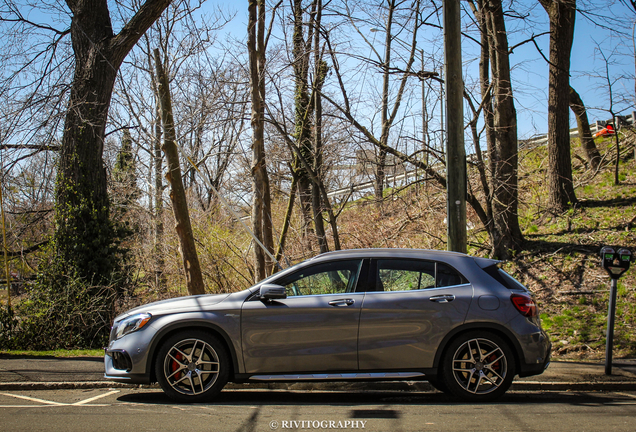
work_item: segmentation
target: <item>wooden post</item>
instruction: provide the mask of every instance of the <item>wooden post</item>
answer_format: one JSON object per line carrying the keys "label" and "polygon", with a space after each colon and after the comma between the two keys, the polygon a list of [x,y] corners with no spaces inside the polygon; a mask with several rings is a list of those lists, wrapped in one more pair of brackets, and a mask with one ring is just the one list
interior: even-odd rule
{"label": "wooden post", "polygon": [[464,144],[463,99],[463,89],[461,43],[460,11],[459,0],[444,0],[444,27],[446,108],[447,127],[446,134],[447,149],[446,153],[447,165],[447,226],[448,250],[466,253],[467,249],[466,218],[466,160]]}

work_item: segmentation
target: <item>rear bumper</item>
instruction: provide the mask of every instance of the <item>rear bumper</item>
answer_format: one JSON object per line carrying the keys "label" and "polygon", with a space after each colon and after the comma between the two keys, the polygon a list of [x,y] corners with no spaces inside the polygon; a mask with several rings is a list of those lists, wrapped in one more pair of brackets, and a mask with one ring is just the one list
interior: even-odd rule
{"label": "rear bumper", "polygon": [[519,377],[524,377],[538,375],[544,372],[547,368],[549,366],[551,353],[551,343],[547,335],[542,331],[542,339],[540,342],[539,352],[542,351],[542,355],[538,356],[535,361],[530,363],[526,362],[522,362],[519,366]]}

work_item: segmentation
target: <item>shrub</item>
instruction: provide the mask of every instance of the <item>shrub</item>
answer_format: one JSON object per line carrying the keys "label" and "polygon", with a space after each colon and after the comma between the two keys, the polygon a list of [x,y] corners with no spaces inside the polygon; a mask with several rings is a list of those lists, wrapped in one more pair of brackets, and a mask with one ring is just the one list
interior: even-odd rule
{"label": "shrub", "polygon": [[114,307],[117,296],[116,284],[104,285],[93,284],[80,277],[56,274],[54,271],[40,275],[35,283],[28,287],[26,297],[17,304],[14,311],[3,311],[0,315],[0,348],[9,349],[40,350],[83,348],[101,348],[108,343],[109,330],[114,314]]}

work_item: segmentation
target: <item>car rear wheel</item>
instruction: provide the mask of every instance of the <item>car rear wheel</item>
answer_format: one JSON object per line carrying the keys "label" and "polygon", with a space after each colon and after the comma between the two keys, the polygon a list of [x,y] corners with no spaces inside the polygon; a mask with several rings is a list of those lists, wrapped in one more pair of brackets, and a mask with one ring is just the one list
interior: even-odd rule
{"label": "car rear wheel", "polygon": [[450,343],[442,359],[442,381],[450,394],[463,400],[470,401],[491,401],[501,396],[509,389],[515,374],[515,361],[513,353],[507,342],[495,334],[487,331],[476,331],[462,334]]}
{"label": "car rear wheel", "polygon": [[156,377],[162,389],[170,398],[183,402],[197,402],[207,400],[217,395],[227,383],[229,376],[230,361],[227,351],[221,342],[214,336],[202,331],[194,331],[192,332],[180,332],[169,338],[160,348],[155,364]]}

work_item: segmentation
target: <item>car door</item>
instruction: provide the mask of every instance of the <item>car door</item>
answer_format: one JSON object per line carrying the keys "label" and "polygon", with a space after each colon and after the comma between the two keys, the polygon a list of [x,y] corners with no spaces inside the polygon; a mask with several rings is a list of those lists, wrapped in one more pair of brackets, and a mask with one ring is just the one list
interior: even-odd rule
{"label": "car door", "polygon": [[473,288],[462,275],[446,264],[432,261],[395,259],[373,260],[372,270],[375,280],[375,291],[366,293],[361,312],[359,338],[359,370],[399,370],[431,368],[438,345],[449,331],[464,322],[473,296]]}
{"label": "car door", "polygon": [[245,370],[250,374],[297,372],[302,373],[333,371],[357,371],[357,341],[360,310],[364,296],[364,292],[356,292],[364,260],[354,259],[317,263],[271,282],[285,287],[288,298],[267,302],[254,298],[244,303],[242,313],[242,341]]}

